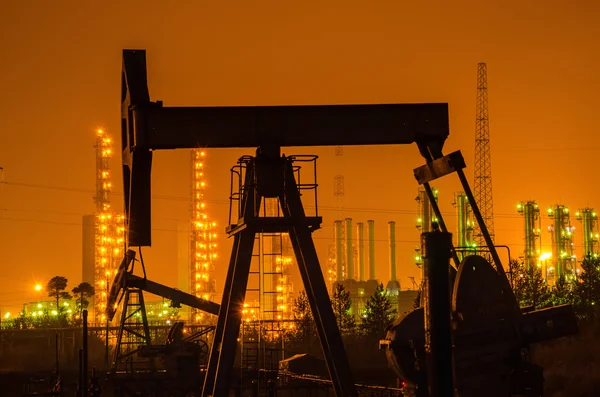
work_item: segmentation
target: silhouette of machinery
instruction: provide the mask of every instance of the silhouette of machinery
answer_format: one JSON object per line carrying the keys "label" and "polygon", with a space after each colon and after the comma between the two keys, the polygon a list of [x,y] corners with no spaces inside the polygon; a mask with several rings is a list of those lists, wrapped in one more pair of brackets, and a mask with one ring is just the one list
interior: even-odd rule
{"label": "silhouette of machinery", "polygon": [[[313,315],[335,393],[339,397],[355,397],[357,392],[333,312],[311,234],[319,228],[322,220],[317,211],[314,216],[307,216],[301,200],[301,191],[304,187],[297,175],[299,157],[282,155],[281,147],[416,144],[427,164],[414,170],[417,181],[424,186],[431,202],[436,203],[429,182],[451,173],[457,173],[485,237],[495,267],[480,258],[469,258],[460,265],[454,249],[452,254],[457,270],[451,276],[456,279],[454,294],[457,308],[466,308],[457,328],[457,376],[469,383],[467,363],[476,366],[482,356],[494,367],[503,367],[504,355],[494,353],[494,343],[504,352],[524,342],[520,335],[525,334],[523,322],[514,318],[529,318],[530,333],[556,336],[551,327],[540,325],[540,321],[556,319],[555,313],[546,318],[544,313],[522,316],[463,172],[465,164],[460,151],[443,156],[442,148],[449,133],[448,104],[390,104],[368,105],[196,107],[164,107],[161,101],[151,103],[147,82],[145,50],[124,50],[122,76],[122,142],[127,241],[129,247],[151,246],[151,171],[153,151],[184,148],[256,148],[256,155],[240,157],[241,179],[233,222],[226,229],[234,241],[202,394],[206,396],[226,397],[232,384],[235,353],[254,242],[256,233],[289,233],[290,238]],[[423,371],[409,370],[417,359],[395,345],[399,340],[418,352],[424,332],[423,312],[418,310],[398,321],[391,331],[402,330],[385,345],[389,347],[388,355],[399,376],[412,380],[422,376]],[[283,212],[281,217],[261,217],[259,209],[265,198],[277,198]],[[442,232],[448,232],[437,204],[434,208]],[[470,313],[475,313],[476,321],[471,321]],[[566,307],[565,318],[572,319]],[[465,262],[474,266],[466,269]],[[491,333],[500,324],[498,332]],[[483,289],[492,285],[495,289]]]}
{"label": "silhouette of machinery", "polygon": [[[157,387],[167,394],[175,390],[179,393],[192,391],[197,387],[200,371],[208,363],[209,347],[203,337],[214,330],[214,326],[205,326],[188,336],[183,335],[184,322],[176,322],[172,325],[164,345],[152,344],[144,304],[143,291],[171,300],[171,307],[181,307],[182,304],[215,315],[219,313],[219,305],[215,303],[160,284],[147,279],[143,262],[141,265],[144,277],[133,275],[136,253],[132,250],[128,250],[116,274],[109,293],[106,313],[109,323],[114,318],[118,307],[122,308],[114,356],[111,368],[111,374],[123,393],[133,395],[140,390],[135,386],[140,377],[149,376],[161,386],[154,386],[153,392],[158,393]],[[151,366],[148,368],[135,368],[133,361],[134,356],[143,360]],[[157,373],[155,365],[157,360],[162,360],[161,372]],[[131,392],[124,393],[123,388]]]}

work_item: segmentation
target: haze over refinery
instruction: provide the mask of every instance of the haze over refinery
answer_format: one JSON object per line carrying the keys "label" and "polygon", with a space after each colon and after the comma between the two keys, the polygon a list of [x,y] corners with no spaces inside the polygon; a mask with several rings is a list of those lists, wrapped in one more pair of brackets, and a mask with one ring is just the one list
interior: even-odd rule
{"label": "haze over refinery", "polygon": [[[3,170],[0,186],[0,309],[4,312],[45,295],[34,287],[56,275],[66,276],[74,286],[82,279],[82,216],[95,212],[95,132],[101,127],[119,141],[121,48],[147,49],[151,100],[163,100],[166,106],[190,106],[448,102],[450,111],[450,135],[443,152],[461,150],[467,162],[466,172],[472,184],[475,134],[476,73],[478,61],[488,64],[489,103],[496,244],[509,245],[513,257],[522,255],[524,247],[523,218],[517,211],[517,203],[535,199],[542,210],[542,252],[550,251],[548,207],[562,203],[572,209],[600,207],[600,189],[595,183],[596,155],[600,147],[596,117],[600,103],[600,41],[600,5],[594,1],[564,2],[459,2],[430,4],[375,2],[364,8],[357,2],[300,4],[292,8],[272,1],[225,10],[224,5],[179,2],[179,6],[166,9],[158,2],[131,2],[102,7],[71,1],[37,3],[37,7],[9,0],[0,15],[1,85],[3,89],[0,110],[0,166]],[[375,221],[376,277],[384,283],[389,280],[387,222],[395,220],[397,275],[402,289],[412,287],[411,277],[420,280],[420,271],[414,262],[414,249],[419,243],[417,220],[417,184],[411,171],[424,162],[414,145],[394,146],[344,147],[344,156],[336,156],[334,147],[283,148],[285,154],[318,154],[319,210],[324,219],[323,227],[313,236],[323,267],[333,240],[333,220],[351,218],[356,222]],[[178,225],[190,219],[190,154],[189,150],[155,152],[153,170],[153,246],[143,251],[147,270],[152,279],[167,285],[177,285]],[[216,296],[219,300],[232,245],[224,232],[228,218],[230,186],[229,170],[240,156],[255,151],[238,149],[207,149],[204,163],[207,211],[217,224]],[[457,227],[452,195],[462,189],[455,177],[448,177],[432,183],[439,192],[439,204],[451,231]],[[121,159],[117,153],[111,160],[113,182],[112,207],[122,211]],[[334,175],[344,174],[344,200],[334,197]],[[576,256],[584,251],[579,222],[574,219]]]}

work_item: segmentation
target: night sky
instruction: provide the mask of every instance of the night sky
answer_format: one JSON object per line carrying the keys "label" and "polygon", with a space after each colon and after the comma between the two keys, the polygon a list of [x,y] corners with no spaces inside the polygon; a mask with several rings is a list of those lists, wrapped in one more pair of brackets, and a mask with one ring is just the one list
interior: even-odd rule
{"label": "night sky", "polygon": [[[124,48],[147,49],[151,100],[163,100],[166,106],[449,102],[451,133],[444,152],[461,149],[468,163],[467,173],[472,182],[477,62],[487,62],[488,72],[496,244],[509,244],[515,257],[523,250],[523,222],[515,207],[520,200],[537,200],[542,210],[544,230],[550,223],[544,210],[551,204],[564,204],[575,210],[588,205],[600,209],[597,157],[600,146],[597,117],[600,104],[600,3],[595,1],[367,1],[237,2],[235,6],[219,2],[106,1],[96,6],[77,1],[34,1],[2,0],[0,8],[0,166],[5,169],[0,194],[0,310],[14,310],[15,305],[40,297],[32,287],[56,275],[67,276],[72,289],[81,279],[81,216],[94,211],[95,166],[94,147],[95,129],[101,127],[118,139],[120,132],[120,89],[121,53]],[[351,217],[356,221],[376,220],[377,277],[387,283],[387,221],[397,221],[398,274],[403,288],[410,287],[409,276],[420,277],[412,259],[419,237],[415,224],[417,186],[411,170],[423,163],[415,146],[345,148],[342,159],[334,157],[334,148],[286,148],[286,154],[311,153],[319,155],[319,197],[325,224],[314,236],[322,263],[326,261],[334,219]],[[189,150],[156,153],[153,171],[153,248],[143,251],[149,278],[170,285],[177,285],[177,224],[187,221],[190,195]],[[207,207],[220,226],[217,288],[220,293],[231,246],[224,233],[228,213],[229,169],[239,156],[253,151],[219,149],[207,151]],[[440,190],[440,203],[450,229],[456,228],[452,196],[460,188],[456,176],[449,176],[433,185]],[[121,160],[113,158],[113,207],[122,208]],[[341,211],[333,194],[333,175],[345,174],[345,193]],[[544,251],[550,251],[550,233],[543,231]],[[581,234],[576,236],[575,253],[581,255]]]}

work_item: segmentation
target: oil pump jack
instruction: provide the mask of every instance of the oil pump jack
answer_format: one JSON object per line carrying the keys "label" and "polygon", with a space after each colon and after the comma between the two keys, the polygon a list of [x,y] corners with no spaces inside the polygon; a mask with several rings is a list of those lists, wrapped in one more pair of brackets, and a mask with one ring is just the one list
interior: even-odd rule
{"label": "oil pump jack", "polygon": [[[122,140],[127,242],[129,247],[151,246],[151,219],[150,215],[152,151],[157,150],[195,148],[255,148],[257,154],[241,158],[245,171],[240,192],[238,220],[227,227],[227,232],[234,240],[212,347],[201,396],[225,397],[229,392],[250,264],[256,233],[289,233],[290,238],[313,315],[334,390],[338,397],[355,397],[357,393],[346,354],[333,312],[311,234],[320,227],[322,217],[306,215],[301,199],[299,182],[295,176],[295,157],[280,153],[282,147],[416,144],[427,164],[414,170],[417,181],[424,186],[431,203],[435,202],[429,182],[454,172],[458,175],[488,244],[494,266],[485,261],[471,269],[488,269],[487,275],[496,281],[501,294],[506,297],[501,310],[519,311],[495,249],[485,228],[463,171],[465,164],[460,151],[443,156],[442,149],[449,132],[448,107],[445,103],[417,104],[198,107],[164,107],[162,101],[151,102],[147,82],[145,50],[124,50],[122,74]],[[259,209],[264,198],[278,198],[282,211],[282,217],[260,217]],[[442,267],[441,280],[461,277],[461,265],[452,247],[442,245],[441,249],[447,249],[448,258],[453,257],[458,270],[444,276]],[[421,316],[421,323],[410,327],[412,336],[424,336],[424,324]],[[435,310],[424,316],[433,314],[450,319],[450,307],[445,310]],[[438,207],[434,206],[442,233],[448,233]],[[518,333],[521,323],[511,323],[510,327]],[[487,312],[499,311],[494,307],[488,307]],[[428,345],[430,357],[436,352]],[[435,306],[436,301],[424,304]]]}
{"label": "oil pump jack", "polygon": [[[115,350],[109,375],[114,387],[120,390],[121,395],[136,395],[140,392],[151,392],[155,395],[161,395],[159,391],[168,395],[185,395],[197,388],[201,368],[208,362],[209,352],[208,343],[204,339],[208,333],[214,331],[215,326],[196,326],[194,332],[184,337],[183,322],[175,322],[170,329],[166,344],[158,344],[151,340],[146,313],[143,293],[147,292],[170,300],[172,307],[188,306],[214,315],[218,315],[220,306],[215,303],[147,279],[144,264],[140,262],[143,278],[134,274],[136,252],[128,249],[117,271],[108,295],[106,315],[108,323],[112,321],[119,307],[122,306]],[[161,370],[157,371],[156,362],[159,358],[163,363]],[[134,364],[134,357],[141,360]],[[148,367],[141,367],[143,362]]]}

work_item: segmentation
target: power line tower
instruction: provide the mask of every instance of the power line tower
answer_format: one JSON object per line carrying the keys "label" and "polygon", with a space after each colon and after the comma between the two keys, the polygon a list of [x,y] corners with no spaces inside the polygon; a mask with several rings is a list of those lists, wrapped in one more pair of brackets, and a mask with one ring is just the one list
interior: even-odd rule
{"label": "power line tower", "polygon": [[[484,221],[493,242],[495,237],[494,228],[492,184],[491,156],[490,147],[490,137],[488,113],[487,69],[486,63],[478,63],[477,84],[476,119],[475,153],[474,188],[474,196]],[[484,237],[478,224],[476,227],[474,236],[477,246],[486,246]]]}

